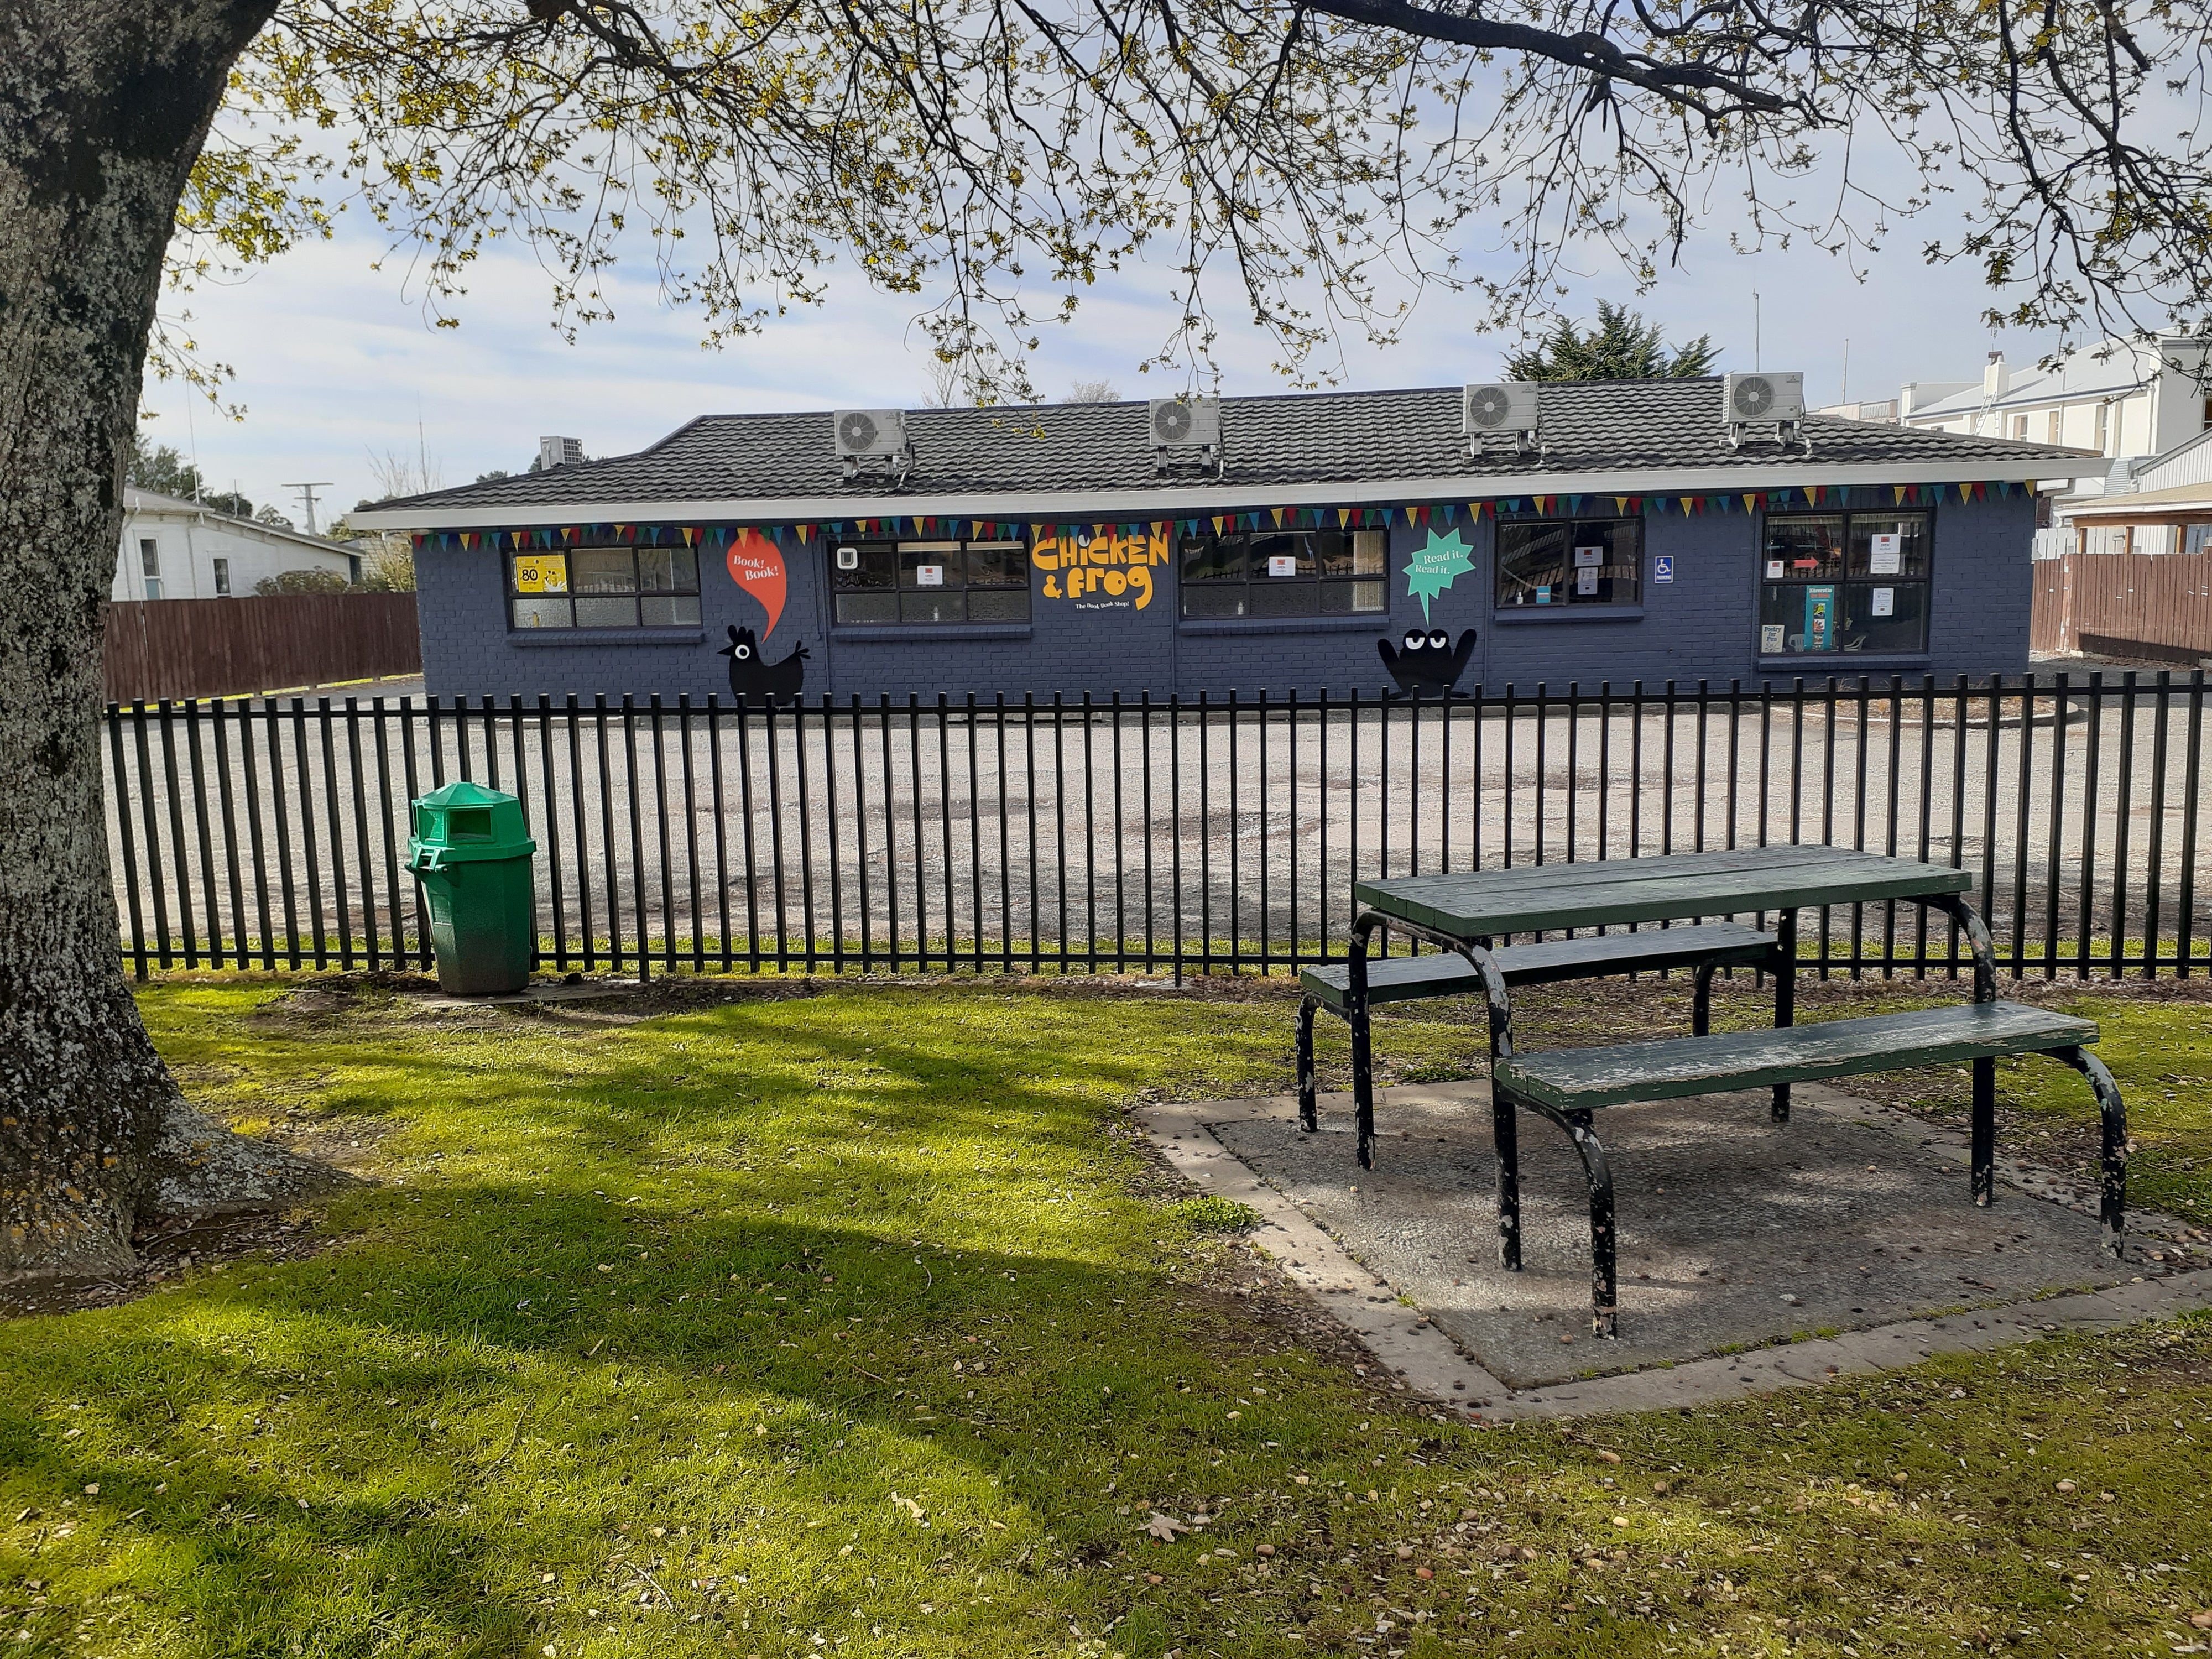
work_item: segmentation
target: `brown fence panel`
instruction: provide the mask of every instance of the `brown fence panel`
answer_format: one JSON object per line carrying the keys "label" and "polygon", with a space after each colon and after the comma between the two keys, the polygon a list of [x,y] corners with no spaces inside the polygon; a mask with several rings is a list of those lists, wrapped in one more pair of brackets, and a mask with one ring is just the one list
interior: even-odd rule
{"label": "brown fence panel", "polygon": [[2039,653],[2075,651],[2079,648],[2069,602],[2072,570],[2077,556],[2069,553],[2056,559],[2038,559],[2032,563],[2033,586],[2031,620],[2031,650]]}
{"label": "brown fence panel", "polygon": [[2031,644],[2038,651],[2080,649],[2100,654],[2170,660],[2191,665],[2212,655],[2212,554],[2077,553],[2036,562]]}
{"label": "brown fence panel", "polygon": [[415,594],[397,592],[282,595],[111,603],[108,608],[104,655],[106,696],[114,702],[235,696],[421,672]]}

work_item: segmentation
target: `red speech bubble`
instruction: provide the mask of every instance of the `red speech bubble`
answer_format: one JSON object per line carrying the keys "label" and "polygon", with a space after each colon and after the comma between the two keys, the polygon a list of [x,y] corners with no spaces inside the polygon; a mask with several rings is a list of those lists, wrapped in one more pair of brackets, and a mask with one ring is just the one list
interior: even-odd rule
{"label": "red speech bubble", "polygon": [[726,554],[726,562],[732,578],[761,604],[768,618],[760,637],[763,643],[777,625],[786,600],[787,578],[782,555],[768,538],[757,531],[747,529],[738,532]]}

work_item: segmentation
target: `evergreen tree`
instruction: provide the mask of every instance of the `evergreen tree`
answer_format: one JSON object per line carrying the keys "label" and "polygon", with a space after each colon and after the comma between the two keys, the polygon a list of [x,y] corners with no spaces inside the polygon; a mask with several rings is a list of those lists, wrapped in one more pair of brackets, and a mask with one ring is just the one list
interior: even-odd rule
{"label": "evergreen tree", "polygon": [[1508,356],[1504,365],[1507,378],[1518,380],[1599,380],[1695,377],[1711,374],[1718,352],[1707,334],[1668,350],[1658,324],[1647,324],[1639,313],[1600,300],[1596,323],[1585,331],[1562,317],[1535,343]]}

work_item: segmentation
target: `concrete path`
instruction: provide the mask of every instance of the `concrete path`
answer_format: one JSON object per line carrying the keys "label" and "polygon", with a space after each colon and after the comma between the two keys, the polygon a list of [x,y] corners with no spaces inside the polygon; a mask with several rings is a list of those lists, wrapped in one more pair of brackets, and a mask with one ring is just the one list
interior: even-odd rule
{"label": "concrete path", "polygon": [[1488,1421],[1687,1407],[2027,1340],[2046,1330],[2104,1328],[2212,1304],[2212,1240],[2169,1217],[2131,1214],[2129,1261],[2118,1265],[2096,1252],[2093,1195],[2037,1167],[2001,1159],[1999,1203],[1980,1211],[1966,1200],[1964,1137],[1829,1087],[1801,1085],[1791,1125],[1770,1125],[1762,1097],[1726,1097],[1616,1109],[1598,1123],[1613,1152],[1620,1223],[1622,1340],[1601,1343],[1589,1334],[1587,1226],[1578,1164],[1549,1127],[1530,1120],[1522,1131],[1525,1272],[1508,1275],[1497,1267],[1486,1083],[1387,1089],[1378,1097],[1378,1168],[1361,1172],[1352,1157],[1348,1096],[1324,1096],[1322,1133],[1300,1134],[1291,1096],[1153,1106],[1146,1127],[1171,1163],[1206,1190],[1251,1206],[1267,1223],[1255,1239],[1413,1392]]}

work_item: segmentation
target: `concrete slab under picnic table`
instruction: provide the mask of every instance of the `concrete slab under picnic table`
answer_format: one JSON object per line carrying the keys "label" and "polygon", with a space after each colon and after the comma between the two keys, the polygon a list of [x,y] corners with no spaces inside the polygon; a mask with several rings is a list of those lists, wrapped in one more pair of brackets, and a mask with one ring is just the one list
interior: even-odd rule
{"label": "concrete slab under picnic table", "polygon": [[1802,1085],[1790,1123],[1771,1122],[1765,1091],[1624,1106],[1599,1113],[1595,1128],[1612,1156],[1619,1223],[1620,1338],[1601,1342],[1590,1334],[1587,1190],[1578,1158],[1553,1126],[1524,1114],[1520,1132],[1524,1271],[1499,1269],[1486,1083],[1388,1090],[1378,1103],[1377,1168],[1356,1166],[1348,1096],[1323,1096],[1321,1133],[1301,1133],[1288,1100],[1196,1103],[1183,1109],[1239,1162],[1426,1318],[1487,1374],[1516,1392],[1603,1371],[1674,1364],[1818,1332],[1867,1331],[1951,1310],[2017,1304],[2049,1292],[2117,1285],[2142,1272],[2100,1255],[2093,1194],[2031,1166],[2001,1161],[1997,1204],[1984,1211],[1969,1203],[1963,1137],[1827,1086]]}

